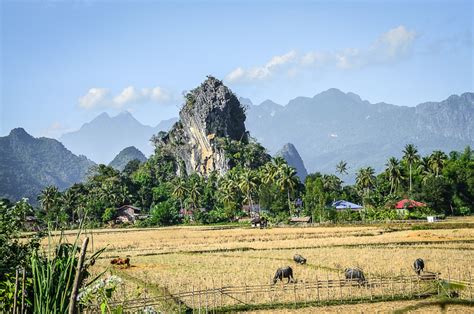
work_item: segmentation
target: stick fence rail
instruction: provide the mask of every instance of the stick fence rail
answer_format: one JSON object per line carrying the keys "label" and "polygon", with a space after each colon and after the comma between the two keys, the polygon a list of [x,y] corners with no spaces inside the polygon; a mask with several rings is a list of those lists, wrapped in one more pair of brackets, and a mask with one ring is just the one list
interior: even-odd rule
{"label": "stick fence rail", "polygon": [[[421,276],[408,276],[400,275],[389,278],[385,277],[369,277],[366,282],[361,284],[355,280],[346,280],[342,278],[332,279],[328,277],[322,279],[318,278],[314,281],[298,281],[294,283],[283,283],[259,285],[208,287],[204,289],[196,289],[192,286],[192,290],[150,298],[141,298],[110,303],[110,307],[121,306],[127,312],[139,312],[146,308],[151,308],[159,312],[218,312],[235,309],[282,304],[297,306],[341,303],[362,300],[386,300],[422,298],[431,295],[440,294],[449,295],[445,283],[455,283],[458,288],[461,284],[463,289],[456,289],[457,298],[473,301],[472,277],[467,281],[441,279],[436,273],[429,273]],[[81,309],[85,313],[93,313],[100,312],[99,304]]]}

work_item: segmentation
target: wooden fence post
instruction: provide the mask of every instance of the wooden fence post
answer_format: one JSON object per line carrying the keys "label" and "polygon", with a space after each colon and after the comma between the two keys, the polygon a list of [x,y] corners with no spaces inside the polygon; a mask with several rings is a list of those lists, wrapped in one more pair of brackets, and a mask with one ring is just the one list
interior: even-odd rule
{"label": "wooden fence post", "polygon": [[207,314],[208,312],[208,288],[206,284],[206,291],[205,289],[206,293],[206,301],[205,308]]}
{"label": "wooden fence post", "polygon": [[306,307],[307,301],[307,295],[306,282],[303,282],[304,292],[304,303]]}
{"label": "wooden fence post", "polygon": [[382,273],[380,273],[380,284],[382,296],[383,299],[384,296],[384,291],[383,282]]}
{"label": "wooden fence post", "polygon": [[245,303],[248,304],[248,294],[247,285],[245,282]]}
{"label": "wooden fence post", "polygon": [[[349,283],[349,289],[350,301],[354,300],[353,299],[352,294],[352,285],[353,287],[352,281],[352,277],[351,280]],[[352,276],[352,271],[351,273],[351,278]]]}
{"label": "wooden fence post", "polygon": [[393,284],[393,280],[394,280],[392,276],[390,282],[391,288],[391,292],[392,300],[394,299],[394,295]]}
{"label": "wooden fence post", "polygon": [[329,289],[330,288],[329,283],[329,274],[327,270],[326,274],[327,272],[327,277],[326,275],[327,281],[327,300],[331,299],[330,298],[330,294]]}
{"label": "wooden fence post", "polygon": [[24,267],[22,269],[22,290],[21,307],[21,314],[25,313],[25,297],[26,291],[25,287],[26,279],[26,271]]}
{"label": "wooden fence post", "polygon": [[13,312],[15,314],[17,314],[17,308],[18,294],[19,276],[19,269],[17,268],[16,267],[15,285],[14,295]]}
{"label": "wooden fence post", "polygon": [[179,286],[178,288],[178,297],[177,295],[178,301],[179,313],[181,313],[181,290]]}
{"label": "wooden fence post", "polygon": [[192,302],[191,300],[192,306],[192,311],[194,314],[195,306],[195,293],[194,284],[192,287]]}
{"label": "wooden fence post", "polygon": [[76,269],[75,277],[71,294],[69,306],[69,314],[73,314],[77,312],[76,306],[78,290],[79,288],[80,282],[82,275],[82,269],[86,253],[87,247],[89,241],[89,237],[86,237],[83,242],[81,249],[80,255]]}
{"label": "wooden fence post", "polygon": [[212,280],[213,288],[213,310],[215,313],[216,307],[216,292],[214,280]]}
{"label": "wooden fence post", "polygon": [[294,305],[296,309],[297,300],[296,289],[296,283],[293,284],[294,300]]}
{"label": "wooden fence post", "polygon": [[469,284],[470,290],[469,288],[470,293],[470,297],[471,301],[473,299],[472,292],[472,278],[471,274],[472,276],[471,270],[472,270],[470,265],[469,272]]}
{"label": "wooden fence post", "polygon": [[201,300],[201,296],[202,290],[198,290],[199,295],[198,296],[199,308],[198,313],[200,314],[201,312],[202,303]]}
{"label": "wooden fence post", "polygon": [[316,277],[316,281],[317,297],[318,303],[320,303],[320,296],[319,285],[319,281],[318,277]]}
{"label": "wooden fence post", "polygon": [[221,278],[220,293],[220,306],[222,309],[223,305],[223,283]]}
{"label": "wooden fence post", "polygon": [[343,299],[342,287],[342,283],[340,275],[340,273],[338,273],[339,285],[340,294],[340,298],[341,304]]}

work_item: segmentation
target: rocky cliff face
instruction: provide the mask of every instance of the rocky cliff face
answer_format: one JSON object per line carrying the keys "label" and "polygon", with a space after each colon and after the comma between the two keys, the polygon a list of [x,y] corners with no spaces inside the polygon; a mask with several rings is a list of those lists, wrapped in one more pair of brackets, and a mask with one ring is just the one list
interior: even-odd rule
{"label": "rocky cliff face", "polygon": [[180,119],[168,133],[160,133],[155,138],[155,142],[158,152],[171,155],[176,159],[179,173],[191,174],[196,172],[202,175],[207,175],[214,170],[222,174],[230,168],[229,159],[226,155],[223,143],[224,139],[243,142],[248,142],[248,135],[245,128],[245,111],[236,96],[220,81],[212,77],[208,77],[201,85],[186,95],[186,102],[180,112]]}

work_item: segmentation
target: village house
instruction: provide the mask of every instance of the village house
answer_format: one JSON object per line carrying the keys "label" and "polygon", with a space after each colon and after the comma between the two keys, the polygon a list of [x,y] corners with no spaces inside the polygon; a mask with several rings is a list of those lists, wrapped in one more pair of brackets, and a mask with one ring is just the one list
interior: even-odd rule
{"label": "village house", "polygon": [[140,208],[130,205],[123,205],[117,209],[116,220],[115,218],[115,223],[134,223],[138,220],[141,220],[147,218],[147,215],[142,215],[140,214],[141,210]]}

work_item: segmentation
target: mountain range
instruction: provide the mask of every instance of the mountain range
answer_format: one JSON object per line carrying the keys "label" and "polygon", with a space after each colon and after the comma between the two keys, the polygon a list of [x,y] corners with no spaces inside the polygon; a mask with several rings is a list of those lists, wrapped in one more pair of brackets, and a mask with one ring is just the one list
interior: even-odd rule
{"label": "mountain range", "polygon": [[442,150],[446,152],[453,150],[461,150],[468,145],[474,146],[474,93],[465,93],[461,95],[453,95],[440,102],[426,102],[413,107],[399,106],[383,103],[372,104],[353,93],[345,93],[337,89],[330,89],[313,97],[297,97],[284,106],[277,104],[269,99],[258,105],[254,105],[247,99],[239,99],[248,107],[246,124],[252,135],[273,154],[286,143],[290,142],[299,148],[299,152],[309,172],[319,171],[334,174],[336,164],[341,160],[347,161],[352,176],[359,167],[371,166],[380,171],[390,156],[401,157],[404,146],[409,143],[415,144],[421,154],[428,154],[435,150]]}
{"label": "mountain range", "polygon": [[83,156],[77,156],[68,150],[57,140],[43,137],[39,138],[35,138],[30,135],[22,128],[17,128],[12,130],[8,136],[0,137],[0,198],[7,198],[13,201],[19,200],[24,197],[29,198],[30,202],[36,203],[38,194],[45,186],[52,185],[56,186],[61,190],[66,188],[77,182],[82,182],[88,172],[89,168],[96,164]]}
{"label": "mountain range", "polygon": [[82,154],[86,156],[97,163],[107,164],[122,150],[126,147],[133,146],[137,148],[147,156],[153,153],[154,148],[150,142],[151,136],[161,131],[167,131],[178,120],[175,118],[161,121],[157,126],[153,127],[142,124],[138,121],[128,111],[124,111],[113,117],[104,112],[91,121],[83,125],[79,130],[62,135],[59,139],[66,147],[76,154]]}
{"label": "mountain range", "polygon": [[[284,106],[268,100],[254,106],[249,98],[239,98],[239,101],[247,107],[245,124],[251,136],[255,138],[273,155],[287,143],[291,143],[296,146],[308,172],[320,171],[327,173],[334,173],[336,164],[341,160],[347,161],[352,179],[356,169],[369,165],[380,171],[390,156],[401,157],[404,146],[408,143],[414,143],[422,154],[428,154],[435,150],[451,151],[464,149],[466,145],[474,146],[474,93],[465,93],[461,95],[453,95],[440,102],[425,102],[414,107],[400,106],[384,103],[370,103],[354,93],[341,91],[333,88],[311,97],[297,97]],[[154,150],[149,141],[152,135],[169,129],[177,119],[171,119],[160,122],[155,128],[143,125],[127,111],[115,117],[111,117],[104,113],[85,125],[78,131],[63,135],[60,139],[66,147],[77,154],[82,154],[97,162],[109,163],[119,151],[128,146],[135,146],[147,156]]]}
{"label": "mountain range", "polygon": [[[308,172],[334,173],[336,164],[343,159],[349,165],[349,175],[342,179],[349,183],[353,182],[355,172],[361,167],[371,166],[380,171],[390,156],[401,157],[404,146],[409,143],[416,144],[420,154],[426,155],[435,150],[449,151],[464,149],[466,145],[474,146],[474,93],[455,94],[440,102],[426,102],[413,107],[399,106],[383,103],[372,104],[353,93],[345,93],[336,89],[331,89],[311,97],[297,97],[284,106],[269,100],[254,106],[249,99],[239,98],[240,102],[247,107],[245,125],[251,136],[257,139],[273,155],[280,154],[298,170],[298,175],[303,178]],[[155,127],[146,126],[137,121],[130,113],[125,112],[113,117],[104,113],[82,126],[78,131],[64,134],[59,141],[47,138],[34,138],[21,128],[13,129],[8,136],[0,137],[0,196],[15,200],[26,196],[34,203],[39,192],[47,185],[54,185],[64,189],[84,179],[89,168],[95,164],[92,160],[111,165],[119,169],[130,160],[136,158],[142,161],[146,155],[150,155],[154,151],[149,141],[152,135],[169,130],[177,118],[162,121]]]}

